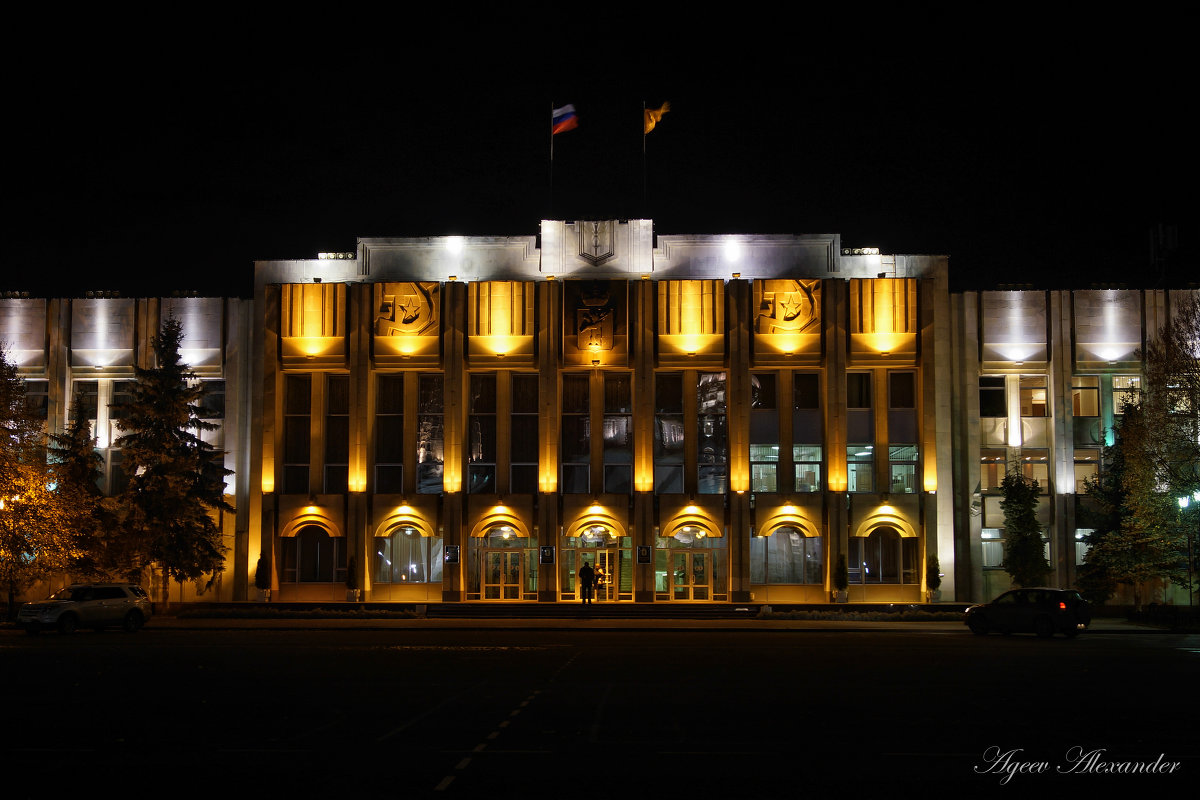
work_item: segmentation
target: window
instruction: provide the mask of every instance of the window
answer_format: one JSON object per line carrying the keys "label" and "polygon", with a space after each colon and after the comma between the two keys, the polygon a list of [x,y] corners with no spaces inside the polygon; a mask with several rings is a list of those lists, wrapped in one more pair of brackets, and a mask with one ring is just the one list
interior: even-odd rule
{"label": "window", "polygon": [[1095,529],[1081,528],[1077,528],[1075,532],[1075,566],[1082,566],[1085,562],[1086,557],[1091,545],[1091,537],[1095,534]]}
{"label": "window", "polygon": [[381,374],[377,376],[375,419],[375,492],[384,494],[391,493],[398,494],[403,492],[404,435],[404,374]]}
{"label": "window", "polygon": [[847,385],[847,407],[854,409],[869,409],[873,407],[872,401],[871,374],[867,373],[847,373],[846,377]]}
{"label": "window", "polygon": [[349,375],[328,375],[327,381],[325,440],[325,468],[324,491],[331,494],[346,493],[348,486],[349,442],[350,438],[349,421]]}
{"label": "window", "polygon": [[1046,380],[1045,376],[1022,376],[1019,381],[1019,390],[1021,410],[1021,416],[1029,418],[1042,418],[1048,416]]}
{"label": "window", "polygon": [[629,494],[633,491],[632,470],[633,457],[632,394],[631,374],[626,373],[605,373],[604,378],[603,455],[604,481],[604,492],[618,494]]}
{"label": "window", "polygon": [[700,494],[724,494],[728,492],[728,447],[726,409],[726,381],[725,372],[715,373],[701,373],[698,378],[697,397],[698,482],[697,489]]}
{"label": "window", "polygon": [[1021,469],[1024,476],[1038,481],[1040,494],[1047,494],[1049,490],[1049,474],[1048,451],[1043,449],[1023,448],[1021,456]]}
{"label": "window", "polygon": [[443,547],[441,538],[421,536],[414,528],[401,528],[390,536],[375,538],[375,560],[374,581],[378,583],[440,583],[442,579]]}
{"label": "window", "polygon": [[1100,416],[1099,391],[1099,376],[1074,376],[1072,382],[1071,396],[1072,410],[1072,417],[1096,417]]}
{"label": "window", "polygon": [[1096,478],[1099,472],[1100,458],[1100,448],[1080,448],[1076,447],[1074,451],[1074,477],[1076,494],[1085,494],[1087,490],[1086,484],[1087,480]]}
{"label": "window", "polygon": [[805,537],[802,531],[792,527],[782,527],[774,530],[772,535],[764,537],[752,537],[750,541],[750,554],[751,582],[759,584],[822,584],[824,580],[824,552],[822,539],[818,537]]}
{"label": "window", "polygon": [[442,374],[423,374],[418,377],[417,457],[416,480],[418,493],[439,494],[443,489],[444,444],[444,380]]}
{"label": "window", "polygon": [[588,374],[567,374],[562,376],[561,457],[561,483],[560,490],[564,493],[590,493],[590,384]]}
{"label": "window", "polygon": [[918,449],[917,445],[890,445],[889,450],[890,492],[898,494],[914,493],[918,491],[917,479]]}
{"label": "window", "polygon": [[980,489],[981,493],[999,492],[1004,478],[1007,472],[1007,450],[1003,448],[983,448],[981,452],[981,470]]}
{"label": "window", "polygon": [[1007,418],[1007,401],[1005,387],[1005,378],[1001,376],[984,376],[980,378],[979,401],[980,408],[979,413],[981,417]]}
{"label": "window", "polygon": [[283,492],[293,494],[308,494],[309,488],[310,448],[311,426],[310,422],[311,406],[311,376],[306,374],[290,374],[285,377],[284,395]]}
{"label": "window", "polygon": [[513,374],[511,380],[511,402],[510,479],[510,492],[524,494],[532,494],[538,491],[538,449],[539,437],[538,426],[539,414],[538,403],[539,397],[538,374]]}
{"label": "window", "polygon": [[1140,398],[1141,378],[1137,376],[1124,376],[1114,375],[1112,379],[1113,397],[1113,414],[1122,415],[1124,407],[1128,404],[1136,404]]}
{"label": "window", "polygon": [[1004,553],[1003,549],[1002,530],[998,528],[985,528],[981,530],[982,554],[982,567],[987,568],[1001,568],[1003,564]]}
{"label": "window", "polygon": [[847,492],[873,492],[873,474],[874,460],[873,445],[867,444],[850,444],[847,448],[847,465],[848,479]]}
{"label": "window", "polygon": [[796,373],[793,377],[793,408],[799,410],[819,410],[821,406],[819,392],[819,373]]}
{"label": "window", "polygon": [[914,537],[903,537],[893,528],[885,526],[874,529],[867,537],[850,537],[848,542],[851,582],[867,584],[912,584],[918,582],[917,558],[918,552],[918,540]]}
{"label": "window", "polygon": [[793,445],[792,449],[794,472],[794,491],[799,492],[818,492],[822,490],[821,473],[823,447],[819,445]]}
{"label": "window", "polygon": [[775,493],[778,489],[778,469],[780,440],[776,377],[775,373],[753,373],[751,377],[750,451],[751,491],[757,493]]}
{"label": "window", "polygon": [[684,492],[683,469],[684,443],[682,377],[679,373],[660,373],[655,376],[654,489],[657,494]]}
{"label": "window", "polygon": [[916,409],[915,372],[888,372],[889,386],[889,407],[893,409]]}
{"label": "window", "polygon": [[294,537],[287,537],[282,540],[283,570],[283,582],[304,583],[308,582],[327,583],[345,582],[346,576],[346,539],[342,537],[332,537],[323,529],[314,525],[304,526]]}
{"label": "window", "polygon": [[469,381],[469,407],[468,493],[496,493],[497,428],[496,411],[496,375],[490,374],[471,374]]}
{"label": "window", "polygon": [[48,390],[49,382],[45,380],[25,380],[25,406],[30,415],[34,418],[44,421],[48,419]]}

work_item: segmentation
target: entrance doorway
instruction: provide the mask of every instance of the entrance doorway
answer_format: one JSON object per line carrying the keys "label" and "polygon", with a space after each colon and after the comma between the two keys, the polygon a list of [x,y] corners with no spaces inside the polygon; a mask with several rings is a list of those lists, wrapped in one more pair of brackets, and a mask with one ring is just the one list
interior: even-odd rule
{"label": "entrance doorway", "polygon": [[579,551],[579,568],[585,563],[592,565],[595,578],[593,600],[599,602],[613,601],[617,599],[619,576],[618,549],[592,549]]}
{"label": "entrance doorway", "polygon": [[671,587],[671,599],[679,601],[695,600],[706,601],[711,599],[712,561],[711,552],[691,550],[689,551],[672,551],[670,575]]}
{"label": "entrance doorway", "polygon": [[513,601],[522,599],[522,587],[524,583],[524,555],[522,551],[510,549],[502,550],[489,550],[482,551],[483,578],[482,583],[482,600],[502,600]]}

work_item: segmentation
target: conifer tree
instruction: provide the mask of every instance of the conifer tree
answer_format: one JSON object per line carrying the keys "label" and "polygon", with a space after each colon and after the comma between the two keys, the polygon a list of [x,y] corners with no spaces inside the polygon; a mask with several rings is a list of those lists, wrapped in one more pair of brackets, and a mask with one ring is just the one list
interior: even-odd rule
{"label": "conifer tree", "polygon": [[1003,495],[1001,506],[1004,517],[1005,541],[1005,554],[1002,566],[1018,586],[1032,586],[1041,584],[1052,568],[1045,557],[1041,523],[1036,519],[1040,488],[1037,480],[1028,478],[1016,470],[1007,473],[1001,484]]}
{"label": "conifer tree", "polygon": [[71,511],[74,526],[82,552],[80,558],[72,567],[72,572],[83,575],[127,579],[136,578],[137,569],[121,568],[114,563],[113,550],[121,541],[114,505],[99,489],[102,459],[96,450],[89,419],[78,411],[83,407],[82,399],[77,396],[72,406],[73,415],[65,433],[50,435],[50,467],[55,479],[55,494]]}
{"label": "conifer tree", "polygon": [[153,342],[156,366],[135,369],[135,379],[125,416],[116,423],[123,434],[115,443],[122,448],[129,482],[123,498],[127,511],[125,530],[135,550],[160,570],[164,608],[168,603],[170,578],[181,582],[209,575],[209,585],[223,567],[225,547],[215,513],[231,509],[224,497],[224,477],[230,473],[221,462],[222,455],[200,437],[201,432],[217,427],[206,419],[200,404],[205,390],[179,356],[183,325],[173,317],[166,319]]}

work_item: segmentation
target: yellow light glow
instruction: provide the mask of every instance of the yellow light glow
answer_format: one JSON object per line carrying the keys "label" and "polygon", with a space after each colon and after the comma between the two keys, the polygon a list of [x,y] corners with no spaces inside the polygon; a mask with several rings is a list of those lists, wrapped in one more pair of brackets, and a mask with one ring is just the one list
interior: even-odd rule
{"label": "yellow light glow", "polygon": [[266,470],[265,468],[261,478],[262,493],[268,494],[274,491],[274,479],[273,470]]}
{"label": "yellow light glow", "polygon": [[835,492],[844,492],[847,490],[848,480],[847,476],[835,476],[831,474],[828,481],[829,490]]}

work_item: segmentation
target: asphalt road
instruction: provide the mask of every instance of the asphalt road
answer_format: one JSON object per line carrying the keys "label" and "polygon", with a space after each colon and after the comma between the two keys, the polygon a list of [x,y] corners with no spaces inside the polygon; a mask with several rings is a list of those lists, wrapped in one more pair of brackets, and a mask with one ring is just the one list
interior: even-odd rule
{"label": "asphalt road", "polygon": [[[972,635],[943,625],[918,630],[784,630],[778,631],[660,630],[608,631],[477,629],[192,630],[151,627],[138,634],[81,632],[69,637],[0,631],[6,718],[0,737],[6,797],[43,797],[77,789],[144,796],[240,798],[245,797],[623,797],[772,798],[845,796],[882,790],[938,796],[954,790],[984,796],[1062,797],[1064,792],[1179,791],[1200,776],[1195,715],[1200,636],[1088,633],[1074,640]],[[1154,774],[1113,774],[1130,762],[1159,764]]]}

